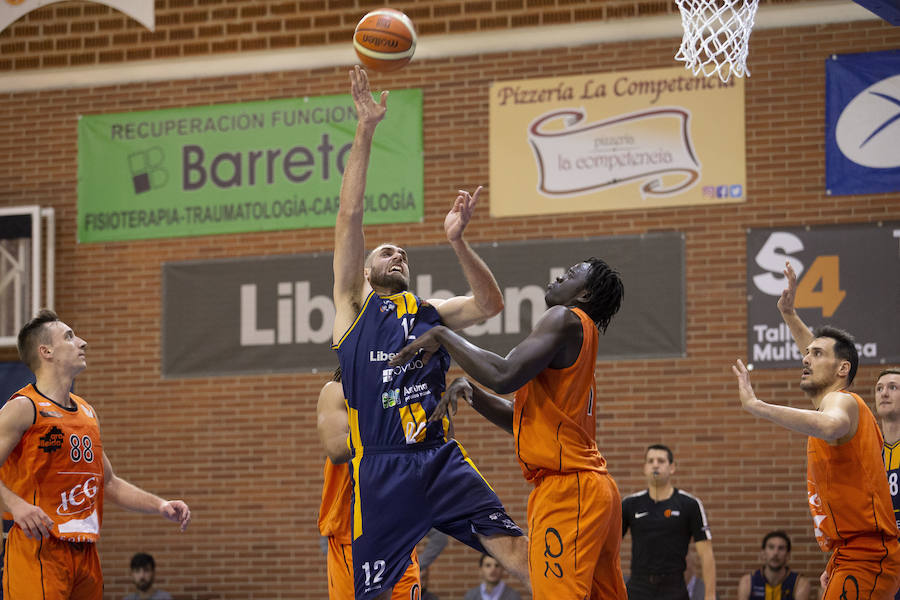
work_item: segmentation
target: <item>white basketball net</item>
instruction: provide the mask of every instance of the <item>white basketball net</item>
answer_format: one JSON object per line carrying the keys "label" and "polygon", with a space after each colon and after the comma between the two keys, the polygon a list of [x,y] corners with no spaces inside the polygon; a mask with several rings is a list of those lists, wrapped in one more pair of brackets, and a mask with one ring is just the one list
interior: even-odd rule
{"label": "white basketball net", "polygon": [[681,12],[684,35],[675,59],[685,62],[685,67],[697,75],[701,73],[708,77],[716,74],[726,83],[731,76],[741,77],[751,75],[746,66],[749,40],[758,6],[758,0],[675,0]]}

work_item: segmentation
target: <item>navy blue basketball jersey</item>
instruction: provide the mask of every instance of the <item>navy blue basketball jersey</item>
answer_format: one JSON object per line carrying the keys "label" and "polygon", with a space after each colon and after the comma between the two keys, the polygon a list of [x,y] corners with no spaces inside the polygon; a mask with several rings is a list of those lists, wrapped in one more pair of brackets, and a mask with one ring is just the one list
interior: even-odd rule
{"label": "navy blue basketball jersey", "polygon": [[883,457],[891,495],[892,499],[894,515],[899,528],[900,526],[900,442],[889,444],[885,442],[883,450]]}
{"label": "navy blue basketball jersey", "polygon": [[762,570],[756,570],[751,576],[751,585],[750,600],[791,600],[795,597],[794,592],[798,573],[790,571],[786,578],[777,586],[771,586],[760,571]]}
{"label": "navy blue basketball jersey", "polygon": [[426,427],[427,418],[432,414],[445,388],[445,377],[451,359],[445,348],[440,348],[425,365],[418,356],[405,365],[392,367],[386,362],[413,339],[442,322],[436,309],[408,291],[380,298],[373,290],[368,296],[355,322],[334,347],[337,352],[342,372],[342,382],[349,409],[350,437],[355,452],[359,454],[363,448],[403,447],[415,443],[445,440],[444,423],[434,423]]}

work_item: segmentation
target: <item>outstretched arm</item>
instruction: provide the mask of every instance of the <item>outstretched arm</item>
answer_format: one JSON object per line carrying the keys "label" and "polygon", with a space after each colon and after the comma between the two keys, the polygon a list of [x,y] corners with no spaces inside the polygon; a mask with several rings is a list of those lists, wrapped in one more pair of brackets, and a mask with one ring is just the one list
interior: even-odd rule
{"label": "outstretched arm", "polygon": [[365,241],[363,232],[364,194],[372,143],[376,126],[384,118],[388,92],[382,92],[379,104],[372,97],[366,72],[356,65],[350,75],[352,97],[357,111],[358,121],[354,139],[343,177],[340,194],[340,203],[335,226],[335,243],[333,263],[334,277],[334,286],[333,290],[336,312],[333,330],[333,340],[336,344],[351,325],[364,297],[366,283],[364,275]]}
{"label": "outstretched arm", "polygon": [[764,418],[791,430],[827,441],[841,443],[842,438],[851,437],[855,433],[858,420],[858,406],[850,395],[839,392],[831,392],[825,396],[818,410],[797,409],[792,407],[769,404],[757,398],[750,382],[748,369],[738,360],[731,368],[737,378],[741,403],[743,408],[752,414]]}
{"label": "outstretched arm", "polygon": [[335,464],[346,462],[350,459],[351,453],[347,441],[349,433],[348,415],[344,399],[342,384],[335,381],[330,381],[322,387],[319,395],[317,409],[317,427],[320,439],[328,457]]}
{"label": "outstretched arm", "polygon": [[138,487],[118,477],[114,472],[107,456],[104,451],[103,458],[105,485],[104,490],[104,499],[110,500],[123,508],[136,512],[159,514],[165,518],[180,524],[181,531],[185,530],[190,522],[191,516],[188,505],[180,500],[171,501],[165,500]]}
{"label": "outstretched arm", "polygon": [[797,284],[797,276],[790,263],[786,261],[786,266],[783,272],[786,278],[788,284],[787,288],[783,291],[777,303],[778,308],[784,321],[788,326],[791,332],[792,337],[798,348],[801,354],[803,354],[814,338],[812,333],[809,328],[802,320],[796,312],[795,307]]}
{"label": "outstretched arm", "polygon": [[460,296],[445,300],[432,299],[428,301],[436,307],[444,323],[453,330],[458,330],[480,322],[499,313],[503,307],[503,297],[495,278],[488,267],[463,238],[463,233],[474,212],[482,187],[478,186],[473,195],[464,190],[460,190],[452,208],[445,219],[444,226],[448,241],[456,254],[467,282],[473,293],[473,296]]}
{"label": "outstretched arm", "polygon": [[461,397],[480,414],[497,426],[511,434],[513,433],[513,417],[514,409],[513,402],[504,398],[489,393],[478,387],[473,385],[464,377],[458,377],[448,386],[437,407],[428,421],[430,423],[441,419],[447,411],[448,403],[452,408],[453,414],[456,414],[458,398]]}
{"label": "outstretched arm", "polygon": [[580,348],[582,340],[581,323],[577,316],[563,306],[553,306],[544,313],[529,336],[509,352],[505,358],[474,345],[446,327],[435,327],[421,335],[398,353],[389,363],[394,366],[403,365],[413,358],[420,349],[425,350],[425,362],[440,345],[444,347],[465,372],[478,382],[501,394],[510,393],[520,388],[547,367],[564,368],[572,363],[562,364],[568,357],[568,350],[576,344]]}

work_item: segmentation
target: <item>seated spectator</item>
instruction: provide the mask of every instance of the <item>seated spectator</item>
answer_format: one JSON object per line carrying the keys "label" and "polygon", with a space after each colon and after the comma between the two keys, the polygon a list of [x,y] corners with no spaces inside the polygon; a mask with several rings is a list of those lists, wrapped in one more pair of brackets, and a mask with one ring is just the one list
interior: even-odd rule
{"label": "seated spectator", "polygon": [[122,600],[173,600],[171,595],[165,591],[159,590],[154,588],[155,570],[155,561],[151,555],[144,553],[137,553],[132,557],[130,565],[132,579],[137,591],[125,596]]}
{"label": "seated spectator", "polygon": [[765,535],[762,542],[760,557],[763,564],[761,568],[752,573],[744,574],[739,583],[737,600],[756,600],[779,599],[810,600],[810,584],[808,579],[791,570],[788,565],[791,548],[791,540],[784,531],[772,531]]}
{"label": "seated spectator", "polygon": [[482,554],[479,560],[480,574],[482,581],[480,585],[469,590],[465,595],[464,600],[521,600],[520,594],[512,588],[508,588],[503,581],[505,572],[500,563],[488,554]]}

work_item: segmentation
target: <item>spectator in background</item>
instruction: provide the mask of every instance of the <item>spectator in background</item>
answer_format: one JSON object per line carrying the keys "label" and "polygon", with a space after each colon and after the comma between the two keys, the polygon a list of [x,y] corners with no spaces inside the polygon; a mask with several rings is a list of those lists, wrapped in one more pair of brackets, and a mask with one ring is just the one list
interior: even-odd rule
{"label": "spectator in background", "polygon": [[482,583],[465,593],[464,600],[521,600],[520,594],[511,588],[507,588],[503,580],[505,572],[501,564],[488,554],[482,554],[479,560],[479,567]]}
{"label": "spectator in background", "polygon": [[705,600],[715,600],[716,573],[710,533],[703,505],[699,499],[672,486],[670,479],[676,470],[672,450],[661,444],[650,445],[645,454],[644,472],[649,488],[624,498],[622,511],[623,537],[630,528],[632,535],[631,576],[627,584],[628,600],[685,600],[689,598],[684,575],[689,544],[692,539],[701,562]]}
{"label": "spectator in background", "polygon": [[810,596],[810,583],[806,578],[791,570],[788,565],[792,543],[785,531],[773,531],[766,534],[762,541],[760,557],[763,563],[761,568],[752,573],[745,574],[740,580],[738,590],[738,600],[767,600],[771,599],[796,600],[808,600]]}
{"label": "spectator in background", "polygon": [[131,560],[130,567],[132,580],[137,590],[125,596],[122,600],[173,600],[170,594],[154,587],[155,575],[155,563],[154,559],[150,554],[144,553],[136,553]]}

